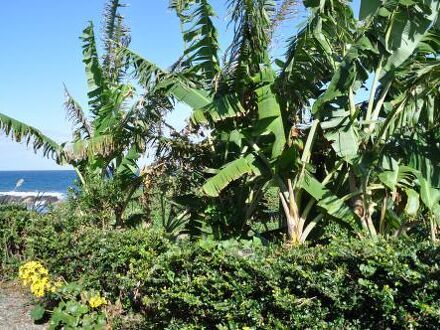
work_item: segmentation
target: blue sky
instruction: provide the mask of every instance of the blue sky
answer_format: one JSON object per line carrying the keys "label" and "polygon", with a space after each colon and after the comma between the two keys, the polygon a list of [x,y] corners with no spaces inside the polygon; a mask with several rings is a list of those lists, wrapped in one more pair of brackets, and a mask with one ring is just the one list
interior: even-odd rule
{"label": "blue sky", "polygon": [[[63,82],[67,85],[71,93],[85,107],[87,89],[82,61],[81,43],[78,37],[88,21],[93,20],[97,29],[96,34],[100,34],[101,17],[104,0],[16,0],[5,2],[2,6],[3,15],[0,21],[0,41],[2,45],[0,56],[1,87],[0,92],[0,112],[4,113],[38,128],[59,142],[69,141],[71,125],[67,122],[63,106]],[[168,9],[168,0],[126,0],[131,5],[122,11],[132,31],[132,41],[131,48],[161,66],[166,67],[175,61],[182,52],[183,44],[179,32],[179,22],[174,13]],[[26,148],[26,146],[11,142],[6,136],[0,134],[0,170],[26,170],[65,169]],[[227,46],[230,33],[224,33],[226,28],[226,17],[222,0],[213,0],[212,3],[217,11],[222,44]],[[182,126],[190,110],[179,105],[169,120],[176,126]],[[302,18],[292,21],[282,31],[287,35],[291,34],[301,22]]]}

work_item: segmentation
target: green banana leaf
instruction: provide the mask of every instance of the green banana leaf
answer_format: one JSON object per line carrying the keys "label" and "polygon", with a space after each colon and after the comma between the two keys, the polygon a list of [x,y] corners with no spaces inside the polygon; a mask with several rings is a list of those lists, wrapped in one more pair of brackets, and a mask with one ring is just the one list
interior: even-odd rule
{"label": "green banana leaf", "polygon": [[216,175],[208,179],[203,186],[202,189],[205,194],[211,197],[215,197],[219,196],[219,193],[232,182],[247,174],[250,174],[256,171],[256,168],[254,164],[255,158],[254,154],[251,154],[245,157],[237,159],[227,164],[222,168],[219,171]]}

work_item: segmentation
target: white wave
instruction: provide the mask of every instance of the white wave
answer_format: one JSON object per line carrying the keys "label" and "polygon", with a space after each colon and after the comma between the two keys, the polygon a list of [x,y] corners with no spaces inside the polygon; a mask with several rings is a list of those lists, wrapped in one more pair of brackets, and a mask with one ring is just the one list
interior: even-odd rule
{"label": "white wave", "polygon": [[65,194],[57,192],[23,192],[10,191],[6,192],[0,192],[0,196],[7,196],[23,198],[32,197],[38,197],[42,198],[47,197],[55,197],[58,199],[62,200],[66,197]]}

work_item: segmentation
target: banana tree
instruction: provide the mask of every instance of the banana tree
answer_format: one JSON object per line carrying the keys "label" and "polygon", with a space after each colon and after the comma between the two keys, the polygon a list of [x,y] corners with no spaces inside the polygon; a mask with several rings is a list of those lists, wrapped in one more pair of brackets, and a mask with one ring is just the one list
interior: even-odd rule
{"label": "banana tree", "polygon": [[98,178],[120,182],[119,189],[123,196],[120,201],[115,201],[113,206],[117,224],[121,223],[124,212],[137,188],[142,184],[143,177],[137,163],[138,159],[145,153],[149,143],[161,135],[162,113],[169,105],[164,99],[156,96],[147,96],[148,91],[135,100],[135,88],[123,81],[125,77],[126,59],[119,53],[119,48],[129,46],[130,35],[119,12],[121,5],[119,0],[109,0],[106,4],[104,19],[104,43],[105,53],[101,60],[97,50],[93,22],[85,28],[81,37],[83,44],[83,59],[88,85],[88,111],[91,116],[87,116],[80,104],[75,100],[65,87],[66,100],[65,105],[69,119],[74,123],[73,140],[59,145],[34,128],[4,115],[0,113],[0,128],[17,141],[25,139],[28,143],[32,141],[35,150],[42,148],[45,156],[51,156],[60,164],[69,164],[73,166],[82,184],[82,190],[87,193],[89,182]]}
{"label": "banana tree", "polygon": [[[211,144],[211,161],[204,164],[210,174],[199,191],[199,195],[223,201],[230,195],[230,208],[223,203],[223,208],[234,211],[226,216],[230,219],[236,219],[234,225],[238,234],[247,231],[249,220],[257,216],[258,206],[264,190],[272,185],[280,186],[282,193],[287,196],[288,190],[285,181],[303,168],[296,181],[296,187],[305,192],[304,204],[308,203],[306,199],[313,200],[312,206],[321,201],[320,210],[325,214],[330,212],[336,215],[334,201],[338,200],[318,179],[309,180],[312,176],[306,169],[303,161],[307,156],[301,157],[303,144],[300,138],[295,138],[299,122],[298,118],[311,98],[319,95],[321,87],[330,80],[336,66],[333,57],[344,50],[342,44],[353,37],[350,30],[354,27],[352,11],[344,2],[336,1],[317,6],[309,5],[312,9],[312,16],[305,26],[292,41],[289,57],[285,63],[278,61],[283,70],[277,70],[272,64],[269,48],[275,20],[280,14],[275,3],[271,1],[230,1],[229,5],[235,34],[224,60],[220,64],[217,32],[211,19],[215,14],[209,1],[174,1],[170,3],[182,20],[183,36],[187,46],[182,58],[170,71],[164,70],[129,50],[123,52],[129,59],[140,82],[146,86],[154,85],[156,91],[169,95],[193,108],[191,123],[193,128],[208,127],[210,131],[207,141]],[[303,99],[292,98],[286,91],[287,83],[297,84],[296,88],[304,95]],[[340,212],[338,216],[345,221],[351,221],[352,215],[348,212]],[[336,31],[339,39],[331,46],[328,40]],[[330,21],[326,20],[330,12],[338,14]],[[313,47],[314,53],[306,54],[306,47]],[[308,64],[305,60],[322,62],[319,67],[312,62]],[[304,84],[306,78],[315,80]]]}
{"label": "banana tree", "polygon": [[87,179],[98,177],[105,180],[109,179],[119,183],[119,189],[123,194],[122,199],[113,206],[117,224],[121,223],[123,214],[133,195],[143,181],[143,173],[138,166],[138,160],[146,151],[148,146],[161,135],[162,116],[168,105],[165,99],[155,96],[149,96],[147,91],[136,100],[134,87],[124,82],[125,78],[126,58],[119,52],[119,48],[128,46],[130,39],[128,30],[124,25],[122,18],[118,13],[119,1],[114,0],[108,2],[105,18],[105,54],[101,62],[97,51],[94,31],[92,22],[84,31],[81,38],[83,42],[83,58],[88,84],[88,111],[91,115],[89,119],[79,104],[65,89],[66,99],[65,105],[69,116],[75,125],[73,133],[73,142],[64,144],[63,154],[68,163],[73,165],[82,181],[84,191],[88,189]]}
{"label": "banana tree", "polygon": [[[356,41],[347,50],[324,93],[314,103],[312,113],[318,119],[325,138],[332,143],[332,147],[339,158],[347,162],[346,170],[347,184],[352,194],[359,190],[359,195],[352,198],[352,203],[366,233],[373,236],[384,232],[387,227],[400,232],[408,216],[413,216],[420,197],[431,216],[438,214],[437,188],[432,186],[433,180],[438,174],[438,161],[435,156],[437,138],[432,134],[437,116],[435,101],[438,97],[438,82],[430,74],[437,64],[438,50],[436,25],[440,3],[436,1],[403,1],[381,2],[361,1],[361,12],[362,26],[357,30]],[[355,97],[360,88],[369,85],[370,95],[363,103],[355,104]],[[431,80],[417,79],[424,74],[418,67],[423,67]],[[395,225],[384,226],[386,219]],[[409,185],[408,174],[413,178]],[[434,236],[435,228],[431,230]],[[429,164],[428,170],[424,165]]]}

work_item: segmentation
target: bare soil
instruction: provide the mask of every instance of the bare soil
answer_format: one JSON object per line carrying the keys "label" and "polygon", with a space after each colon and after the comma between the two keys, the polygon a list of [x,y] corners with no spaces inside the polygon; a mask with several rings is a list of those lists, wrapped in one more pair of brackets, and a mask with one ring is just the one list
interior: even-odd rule
{"label": "bare soil", "polygon": [[12,282],[0,282],[0,330],[43,330],[48,328],[44,325],[38,325],[34,324],[30,316],[30,311],[33,308],[31,296],[23,290],[23,289],[18,283]]}

